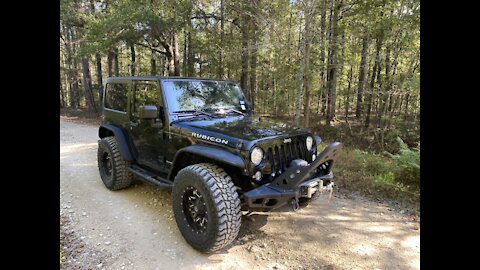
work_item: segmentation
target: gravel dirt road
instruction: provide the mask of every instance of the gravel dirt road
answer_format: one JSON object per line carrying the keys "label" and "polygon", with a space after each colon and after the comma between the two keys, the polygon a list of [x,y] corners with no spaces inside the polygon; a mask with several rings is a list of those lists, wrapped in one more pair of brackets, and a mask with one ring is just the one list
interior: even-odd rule
{"label": "gravel dirt road", "polygon": [[205,255],[194,250],[183,240],[173,217],[170,191],[162,190],[145,183],[138,183],[125,190],[113,192],[105,188],[98,173],[96,157],[97,145],[97,126],[77,123],[60,119],[60,126],[60,232],[64,257],[62,268],[67,269],[420,269],[420,231],[418,221],[409,216],[399,213],[385,205],[367,200],[360,197],[335,194],[330,204],[320,199],[297,212],[259,213],[242,217],[242,228],[238,237],[229,247],[215,254]]}

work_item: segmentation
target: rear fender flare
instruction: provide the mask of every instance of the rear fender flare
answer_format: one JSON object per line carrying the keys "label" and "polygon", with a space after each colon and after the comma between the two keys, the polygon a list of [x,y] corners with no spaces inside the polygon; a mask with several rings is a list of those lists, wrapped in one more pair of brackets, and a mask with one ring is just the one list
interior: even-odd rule
{"label": "rear fender flare", "polygon": [[110,124],[100,125],[98,136],[102,138],[110,136],[115,136],[118,142],[119,146],[120,152],[123,158],[128,161],[133,161],[135,156],[131,153],[133,152],[131,148],[129,143],[128,136],[123,130],[123,129]]}

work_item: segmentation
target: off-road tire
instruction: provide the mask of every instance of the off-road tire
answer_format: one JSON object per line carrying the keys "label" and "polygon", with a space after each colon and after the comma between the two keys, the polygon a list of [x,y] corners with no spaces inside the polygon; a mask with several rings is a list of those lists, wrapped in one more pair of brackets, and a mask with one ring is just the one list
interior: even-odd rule
{"label": "off-road tire", "polygon": [[303,208],[309,205],[312,201],[312,199],[303,197],[302,197],[300,198],[299,199],[299,207],[302,208]]}
{"label": "off-road tire", "polygon": [[[124,160],[120,152],[119,148],[118,143],[115,137],[105,137],[99,141],[97,156],[98,167],[102,181],[107,188],[111,190],[118,190],[126,188],[130,186],[133,180],[133,174],[128,170],[129,162]],[[105,164],[107,162],[104,162],[105,156],[109,156],[111,163],[111,169],[109,170]]]}
{"label": "off-road tire", "polygon": [[[173,185],[172,196],[173,201],[172,206],[178,228],[187,242],[194,248],[202,252],[209,253],[220,249],[228,245],[237,237],[241,224],[241,218],[240,201],[234,185],[231,178],[223,169],[216,165],[208,163],[200,163],[183,168],[176,176]],[[198,190],[204,200],[206,211],[205,215],[207,218],[203,233],[196,230],[187,220],[187,214],[183,205],[185,195],[187,190],[192,187]]]}
{"label": "off-road tire", "polygon": [[299,206],[300,208],[304,208],[308,206],[309,204],[318,199],[320,195],[319,191],[317,191],[313,196],[312,198],[300,197],[299,200]]}

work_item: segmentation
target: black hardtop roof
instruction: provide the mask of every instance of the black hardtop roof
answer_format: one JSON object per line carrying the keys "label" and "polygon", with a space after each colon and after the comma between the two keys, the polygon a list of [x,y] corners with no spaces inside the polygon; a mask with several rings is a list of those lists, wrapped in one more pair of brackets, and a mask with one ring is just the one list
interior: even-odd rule
{"label": "black hardtop roof", "polygon": [[119,81],[132,80],[199,80],[218,81],[223,81],[227,82],[236,83],[238,83],[232,80],[216,79],[209,78],[193,77],[170,76],[169,76],[122,76],[118,77],[108,77],[106,80],[107,84],[109,82]]}

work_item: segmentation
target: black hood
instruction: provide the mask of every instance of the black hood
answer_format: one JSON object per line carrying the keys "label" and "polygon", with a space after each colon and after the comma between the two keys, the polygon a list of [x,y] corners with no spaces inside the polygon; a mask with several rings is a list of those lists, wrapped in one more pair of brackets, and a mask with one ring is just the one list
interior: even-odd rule
{"label": "black hood", "polygon": [[245,141],[256,141],[264,138],[282,136],[289,136],[308,133],[310,130],[299,128],[285,122],[279,121],[264,117],[252,116],[237,116],[233,117],[229,117],[204,120],[183,121],[173,124],[183,128],[187,128],[192,127],[197,130],[204,130],[206,135],[216,135],[211,133],[216,133],[222,137],[228,137],[232,140],[233,139]]}

